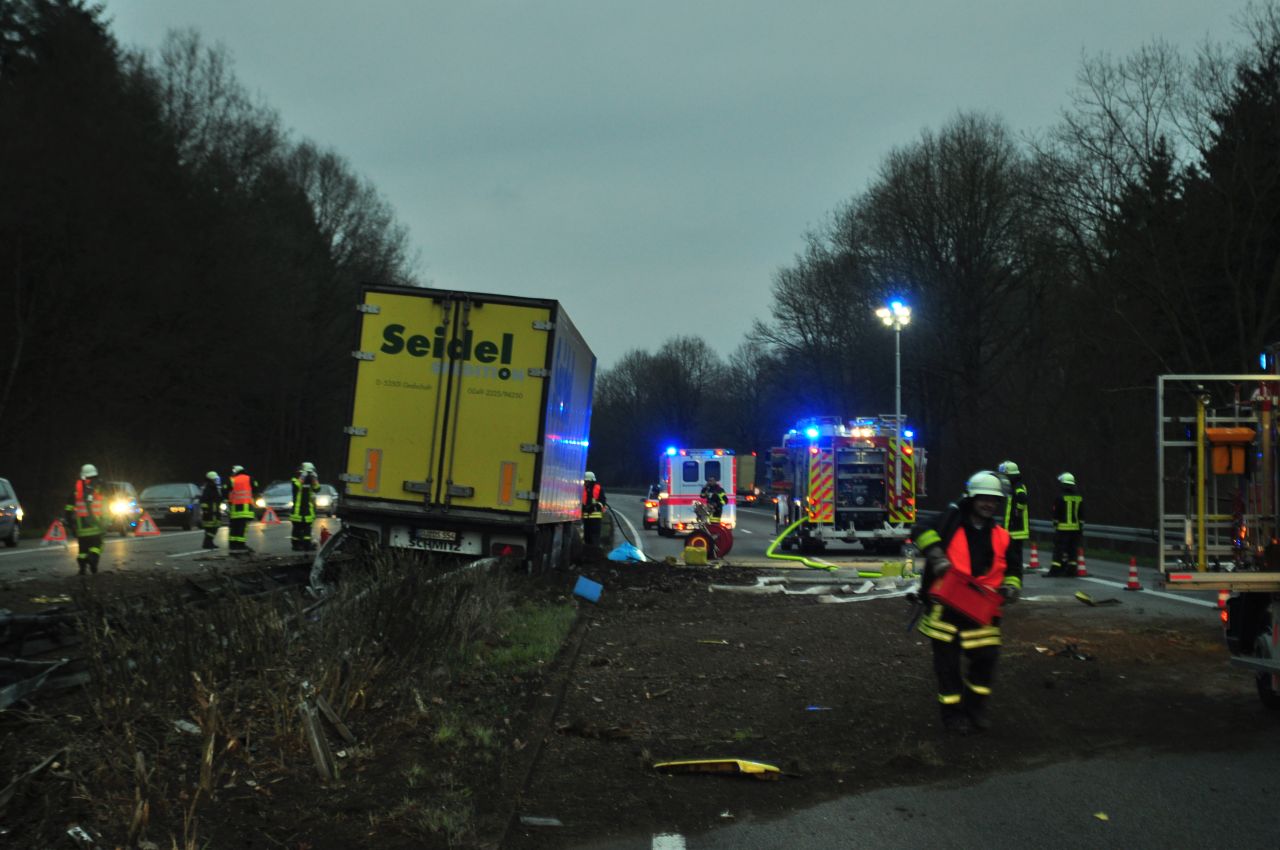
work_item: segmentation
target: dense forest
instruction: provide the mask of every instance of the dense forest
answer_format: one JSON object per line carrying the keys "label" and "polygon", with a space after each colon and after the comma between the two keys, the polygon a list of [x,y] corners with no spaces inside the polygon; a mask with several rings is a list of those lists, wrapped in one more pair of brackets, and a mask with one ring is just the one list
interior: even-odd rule
{"label": "dense forest", "polygon": [[1249,8],[1238,45],[1206,45],[1190,58],[1159,42],[1121,58],[1087,58],[1058,124],[1034,135],[1016,134],[997,116],[962,111],[885,155],[869,187],[832,212],[824,226],[807,234],[806,249],[775,274],[770,311],[727,360],[698,338],[672,338],[655,351],[633,351],[598,377],[590,464],[605,481],[638,482],[653,478],[657,452],[669,442],[764,451],[803,415],[886,415],[894,411],[895,339],[874,314],[892,296],[913,306],[912,322],[901,333],[902,409],[928,452],[929,505],[957,496],[967,474],[1013,458],[1029,476],[1033,515],[1046,516],[1060,471],[1069,470],[1080,480],[1094,521],[1155,527],[1155,380],[1157,375],[1259,372],[1261,354],[1280,337],[1280,13],[1269,5]]}
{"label": "dense forest", "polygon": [[[1158,41],[1123,57],[1086,58],[1055,127],[1018,133],[996,115],[960,110],[887,153],[871,180],[808,234],[799,256],[779,259],[767,312],[728,357],[725,341],[679,336],[652,351],[634,350],[597,375],[590,463],[606,484],[641,484],[652,478],[658,450],[670,442],[763,451],[802,415],[884,415],[894,409],[894,338],[873,313],[888,297],[903,297],[915,311],[901,338],[902,407],[928,451],[931,501],[953,497],[967,473],[1012,457],[1028,472],[1034,512],[1042,516],[1060,470],[1078,475],[1095,521],[1153,525],[1155,375],[1257,371],[1259,354],[1280,339],[1280,12],[1270,4],[1251,8],[1230,45],[1206,45],[1190,57]],[[82,0],[0,0],[0,474],[14,481],[35,522],[48,521],[82,462],[138,484],[191,478],[240,462],[265,482],[310,459],[331,479],[340,464],[357,291],[363,283],[415,283],[412,250],[388,203],[339,153],[287,133],[279,113],[248,94],[224,48],[206,45],[196,32],[174,32],[153,51],[132,52],[117,44],[103,9]]]}
{"label": "dense forest", "polygon": [[47,522],[84,462],[95,462],[104,477],[131,480],[139,487],[162,480],[201,480],[205,471],[242,464],[263,481],[287,476],[304,459],[335,473],[342,447],[345,365],[353,336],[360,283],[412,283],[406,234],[381,196],[334,151],[288,136],[277,113],[252,98],[234,76],[227,51],[205,45],[194,32],[172,33],[153,55],[126,53],[110,35],[101,8],[71,0],[0,0],[0,435],[0,474],[13,480],[33,519]]}

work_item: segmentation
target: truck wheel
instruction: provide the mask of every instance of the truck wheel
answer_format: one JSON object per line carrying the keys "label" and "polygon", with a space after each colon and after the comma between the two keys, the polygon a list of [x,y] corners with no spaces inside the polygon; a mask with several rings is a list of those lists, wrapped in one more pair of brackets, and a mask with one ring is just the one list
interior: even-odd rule
{"label": "truck wheel", "polygon": [[[1280,709],[1280,692],[1277,691],[1276,682],[1277,677],[1272,674],[1259,672],[1256,676],[1256,685],[1260,700],[1267,709]],[[1269,630],[1261,633],[1254,641],[1253,656],[1260,659],[1272,659],[1271,646],[1271,635]]]}

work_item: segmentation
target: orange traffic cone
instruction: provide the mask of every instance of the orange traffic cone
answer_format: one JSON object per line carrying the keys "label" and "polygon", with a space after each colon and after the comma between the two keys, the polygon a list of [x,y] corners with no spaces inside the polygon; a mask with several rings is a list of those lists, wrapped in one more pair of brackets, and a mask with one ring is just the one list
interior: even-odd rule
{"label": "orange traffic cone", "polygon": [[1128,579],[1125,590],[1130,591],[1141,591],[1143,588],[1139,581],[1136,562],[1136,557],[1131,557],[1129,565]]}
{"label": "orange traffic cone", "polygon": [[1220,609],[1225,609],[1229,595],[1229,590],[1225,589],[1220,589],[1218,595],[1218,600],[1217,607]]}
{"label": "orange traffic cone", "polygon": [[63,523],[59,520],[55,520],[51,525],[42,540],[42,545],[49,545],[60,544],[64,546],[68,545],[68,537],[66,529]]}
{"label": "orange traffic cone", "polygon": [[273,508],[267,507],[264,512],[261,521],[265,525],[276,525],[281,524],[281,521]]}
{"label": "orange traffic cone", "polygon": [[1031,540],[1030,547],[1029,571],[1033,573],[1038,573],[1040,569],[1040,565],[1036,543]]}
{"label": "orange traffic cone", "polygon": [[1080,577],[1088,577],[1089,574],[1087,570],[1084,550],[1083,547],[1079,547],[1077,551],[1077,570],[1076,575]]}
{"label": "orange traffic cone", "polygon": [[155,522],[145,510],[139,518],[134,534],[136,537],[159,536],[161,533]]}

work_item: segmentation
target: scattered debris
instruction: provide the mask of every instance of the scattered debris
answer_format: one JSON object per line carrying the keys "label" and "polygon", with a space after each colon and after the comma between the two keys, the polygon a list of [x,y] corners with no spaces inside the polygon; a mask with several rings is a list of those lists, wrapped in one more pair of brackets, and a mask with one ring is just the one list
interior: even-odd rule
{"label": "scattered debris", "polygon": [[833,710],[832,708],[815,704],[808,705],[805,710],[813,712],[824,711],[829,711]]}
{"label": "scattered debris", "polygon": [[520,816],[520,823],[525,826],[544,827],[563,827],[563,823],[558,819],[554,817],[534,816]]}
{"label": "scattered debris", "polygon": [[1075,598],[1082,603],[1094,607],[1099,605],[1114,604],[1121,604],[1121,600],[1115,598],[1111,598],[1100,600],[1094,600],[1087,594],[1082,591],[1075,592]]}
{"label": "scattered debris", "polygon": [[65,594],[61,594],[54,596],[46,596],[44,595],[31,598],[31,602],[39,604],[60,604],[69,603],[72,601],[70,596]]}
{"label": "scattered debris", "polygon": [[701,639],[697,641],[700,644],[729,646],[730,645],[729,641],[722,639]]}
{"label": "scattered debris", "polygon": [[179,719],[172,722],[172,724],[177,731],[196,736],[201,734],[200,727],[188,720],[183,719]]}
{"label": "scattered debris", "polygon": [[1095,660],[1093,656],[1080,650],[1077,644],[1073,643],[1068,643],[1061,649],[1052,653],[1056,657],[1067,657],[1082,661],[1090,661]]}
{"label": "scattered debris", "polygon": [[598,602],[602,591],[602,585],[583,576],[579,576],[573,590],[574,595],[581,597],[591,602]]}
{"label": "scattered debris", "polygon": [[1104,812],[1097,812],[1092,816],[1101,821],[1109,821],[1109,816]]}
{"label": "scattered debris", "polygon": [[768,780],[777,780],[782,776],[779,767],[765,763],[733,758],[726,759],[707,759],[685,760],[655,763],[653,766],[656,770],[673,773],[702,773],[747,775],[757,779]]}

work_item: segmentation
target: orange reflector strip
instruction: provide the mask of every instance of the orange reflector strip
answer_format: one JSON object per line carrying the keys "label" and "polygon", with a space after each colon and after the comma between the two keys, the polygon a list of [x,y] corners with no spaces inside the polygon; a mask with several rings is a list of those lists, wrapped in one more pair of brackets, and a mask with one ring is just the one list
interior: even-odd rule
{"label": "orange reflector strip", "polygon": [[1168,576],[1168,581],[1172,582],[1181,581],[1190,581],[1192,577],[1192,573],[1170,573]]}
{"label": "orange reflector strip", "polygon": [[504,505],[511,505],[513,501],[514,484],[516,476],[516,462],[501,462],[499,495],[498,503]]}
{"label": "orange reflector strip", "polygon": [[366,492],[375,493],[379,491],[382,454],[382,449],[367,449],[363,479],[363,488]]}

